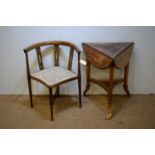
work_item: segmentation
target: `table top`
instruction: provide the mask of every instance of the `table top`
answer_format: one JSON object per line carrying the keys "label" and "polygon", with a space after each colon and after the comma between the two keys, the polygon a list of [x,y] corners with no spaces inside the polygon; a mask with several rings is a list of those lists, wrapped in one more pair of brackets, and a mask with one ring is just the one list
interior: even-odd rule
{"label": "table top", "polygon": [[126,51],[126,49],[130,46],[134,44],[133,42],[108,42],[110,43],[106,42],[108,43],[96,42],[97,43],[93,42],[95,43],[83,43],[83,45],[86,45],[98,51],[99,52],[104,54],[112,58],[114,58],[121,53],[125,51]]}

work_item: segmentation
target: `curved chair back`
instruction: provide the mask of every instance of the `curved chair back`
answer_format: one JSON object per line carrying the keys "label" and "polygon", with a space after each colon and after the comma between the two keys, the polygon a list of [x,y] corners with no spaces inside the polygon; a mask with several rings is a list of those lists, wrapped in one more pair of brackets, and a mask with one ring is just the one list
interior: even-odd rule
{"label": "curved chair back", "polygon": [[74,44],[70,42],[64,41],[47,41],[45,42],[41,42],[34,44],[31,45],[23,49],[26,56],[26,60],[27,72],[28,76],[30,76],[30,71],[28,55],[29,52],[35,49],[36,51],[37,59],[39,67],[40,70],[44,69],[44,65],[43,63],[41,51],[41,47],[46,46],[54,46],[54,64],[55,66],[59,66],[59,50],[60,52],[59,47],[62,46],[66,46],[70,48],[69,55],[68,66],[68,70],[71,70],[72,68],[72,64],[74,51],[77,52],[78,56],[78,75],[80,75],[80,53],[81,53],[79,48]]}

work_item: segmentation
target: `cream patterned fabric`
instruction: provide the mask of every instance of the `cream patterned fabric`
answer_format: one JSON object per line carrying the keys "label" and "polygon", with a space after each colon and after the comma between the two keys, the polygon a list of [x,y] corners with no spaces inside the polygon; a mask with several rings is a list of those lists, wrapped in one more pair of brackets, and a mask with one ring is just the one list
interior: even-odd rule
{"label": "cream patterned fabric", "polygon": [[77,74],[76,74],[71,71],[59,66],[55,66],[53,67],[39,71],[39,72],[32,73],[31,76],[32,78],[37,79],[43,82],[47,85],[50,86],[54,86],[54,85],[66,80],[71,79],[77,77]]}

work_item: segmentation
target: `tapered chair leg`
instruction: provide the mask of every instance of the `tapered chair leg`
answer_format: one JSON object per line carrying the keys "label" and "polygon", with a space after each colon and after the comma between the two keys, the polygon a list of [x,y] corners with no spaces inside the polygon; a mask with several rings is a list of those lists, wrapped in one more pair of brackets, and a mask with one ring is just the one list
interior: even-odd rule
{"label": "tapered chair leg", "polygon": [[82,108],[81,99],[81,78],[78,78],[78,85],[79,97],[79,107]]}
{"label": "tapered chair leg", "polygon": [[51,121],[55,120],[53,118],[53,107],[52,94],[52,88],[49,88],[49,94],[50,104],[51,116]]}
{"label": "tapered chair leg", "polygon": [[33,109],[33,105],[32,94],[32,89],[31,80],[32,79],[28,78],[28,83],[29,93],[30,101],[30,105]]}

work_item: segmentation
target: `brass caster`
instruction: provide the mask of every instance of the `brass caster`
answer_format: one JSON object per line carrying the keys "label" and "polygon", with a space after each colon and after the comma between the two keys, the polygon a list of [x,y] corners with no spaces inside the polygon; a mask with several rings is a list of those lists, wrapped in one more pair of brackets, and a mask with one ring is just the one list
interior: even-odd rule
{"label": "brass caster", "polygon": [[106,120],[110,120],[112,117],[112,113],[107,113],[106,117],[105,118]]}

